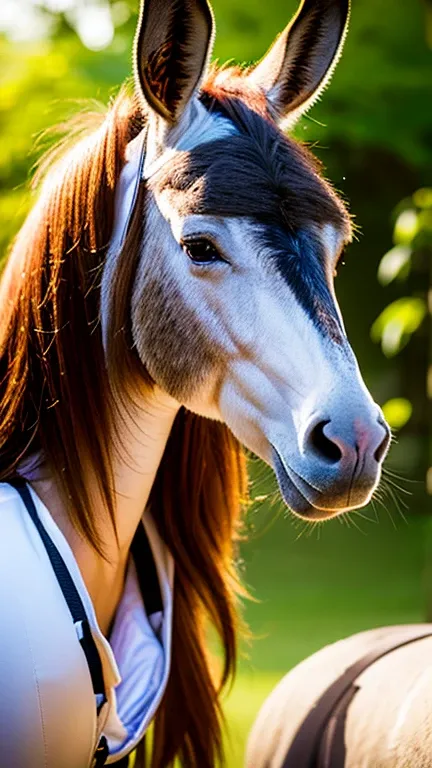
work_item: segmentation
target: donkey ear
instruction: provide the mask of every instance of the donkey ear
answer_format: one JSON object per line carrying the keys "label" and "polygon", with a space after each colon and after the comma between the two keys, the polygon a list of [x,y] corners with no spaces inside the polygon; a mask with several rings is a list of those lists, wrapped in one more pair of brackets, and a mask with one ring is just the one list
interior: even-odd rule
{"label": "donkey ear", "polygon": [[350,0],[303,0],[296,15],[277,39],[264,57],[249,74],[251,81],[265,90],[270,103],[283,122],[292,123],[313,104],[329,81],[340,56],[347,30],[350,10]]}
{"label": "donkey ear", "polygon": [[213,36],[213,16],[207,0],[141,0],[140,14],[134,44],[135,77],[139,88],[146,101],[155,112],[171,124],[177,122],[198,85],[205,70],[211,51]]}

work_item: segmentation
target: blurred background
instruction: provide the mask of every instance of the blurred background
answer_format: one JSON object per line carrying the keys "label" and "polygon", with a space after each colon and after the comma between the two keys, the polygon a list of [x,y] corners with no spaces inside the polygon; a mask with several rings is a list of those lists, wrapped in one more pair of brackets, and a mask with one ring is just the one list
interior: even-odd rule
{"label": "blurred background", "polygon": [[[241,569],[255,601],[244,607],[254,640],[245,646],[236,683],[227,700],[229,767],[240,767],[247,731],[266,694],[290,667],[322,646],[356,631],[387,624],[432,620],[432,334],[432,28],[431,0],[353,0],[352,21],[344,53],[325,96],[297,126],[296,136],[312,145],[326,166],[326,174],[349,203],[360,231],[337,278],[336,288],[349,335],[367,383],[394,429],[395,439],[381,489],[369,509],[313,528],[295,521],[280,505],[270,471],[251,460],[252,504],[247,518],[248,542],[243,545]],[[138,0],[0,0],[0,263],[32,200],[28,189],[32,168],[40,152],[41,131],[84,107],[83,100],[108,101],[131,71],[131,48]],[[217,26],[215,57],[248,63],[260,58],[298,6],[295,0],[213,0]]]}

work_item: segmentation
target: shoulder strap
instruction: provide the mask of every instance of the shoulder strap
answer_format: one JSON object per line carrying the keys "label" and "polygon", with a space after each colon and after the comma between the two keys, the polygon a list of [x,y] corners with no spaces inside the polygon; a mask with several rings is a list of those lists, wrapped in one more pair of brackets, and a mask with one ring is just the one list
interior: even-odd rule
{"label": "shoulder strap", "polygon": [[[9,482],[18,492],[43,542],[75,625],[79,628],[78,636],[88,664],[94,691],[99,700],[97,707],[98,714],[103,704],[107,701],[104,684],[102,666],[99,654],[91,632],[84,606],[75,584],[61,555],[41,522],[31,495],[24,479],[18,478]],[[131,547],[140,587],[148,616],[163,610],[163,603],[157,570],[153,554],[143,523],[138,526]],[[109,752],[106,737],[102,734],[94,756],[93,768],[105,765]]]}
{"label": "shoulder strap", "polygon": [[79,628],[79,639],[87,660],[92,680],[94,694],[102,694],[103,700],[99,703],[98,710],[106,700],[101,661],[91,632],[84,606],[74,582],[62,557],[48,534],[41,521],[26,483],[23,479],[13,480],[10,484],[14,486],[20,495],[43,542],[75,625]]}
{"label": "shoulder strap", "polygon": [[141,592],[144,601],[146,612],[148,616],[163,611],[163,602],[158,574],[151,546],[143,523],[141,522],[138,526],[131,545],[130,549],[133,556]]}

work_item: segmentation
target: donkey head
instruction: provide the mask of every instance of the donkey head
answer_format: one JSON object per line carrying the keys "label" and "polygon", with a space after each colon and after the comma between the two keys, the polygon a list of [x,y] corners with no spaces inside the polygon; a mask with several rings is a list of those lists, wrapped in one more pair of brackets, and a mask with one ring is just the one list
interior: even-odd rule
{"label": "donkey head", "polygon": [[[195,413],[225,422],[241,442],[274,468],[284,500],[295,513],[306,518],[322,518],[366,504],[375,489],[389,441],[389,430],[365,386],[346,336],[332,284],[337,262],[351,235],[350,219],[343,203],[319,173],[318,165],[310,153],[280,130],[290,125],[316,100],[327,83],[340,54],[349,15],[349,0],[304,0],[296,16],[256,67],[243,70],[232,68],[206,72],[213,38],[213,17],[206,0],[144,0],[135,42],[135,67],[138,92],[148,114],[145,142],[145,232],[132,293],[131,320],[134,343],[141,361],[157,386]],[[123,173],[131,179],[140,171],[138,155],[132,152]]]}

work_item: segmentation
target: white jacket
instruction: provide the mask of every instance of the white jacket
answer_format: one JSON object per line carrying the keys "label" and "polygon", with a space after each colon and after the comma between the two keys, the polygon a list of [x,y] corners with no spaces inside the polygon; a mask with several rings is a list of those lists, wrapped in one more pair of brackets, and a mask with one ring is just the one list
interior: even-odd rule
{"label": "white jacket", "polygon": [[157,567],[164,609],[149,622],[139,588],[133,560],[130,556],[124,591],[117,610],[109,643],[99,628],[91,600],[71,548],[47,508],[28,485],[41,522],[63,558],[83,602],[93,637],[100,655],[107,699],[98,716],[88,665],[69,610],[42,540],[18,492],[10,484],[0,483],[0,768],[90,768],[101,733],[107,737],[110,754],[105,764],[114,763],[133,749],[144,734],[156,711],[166,686],[170,664],[172,616],[173,560],[158,534],[150,516],[143,514],[143,521]]}

